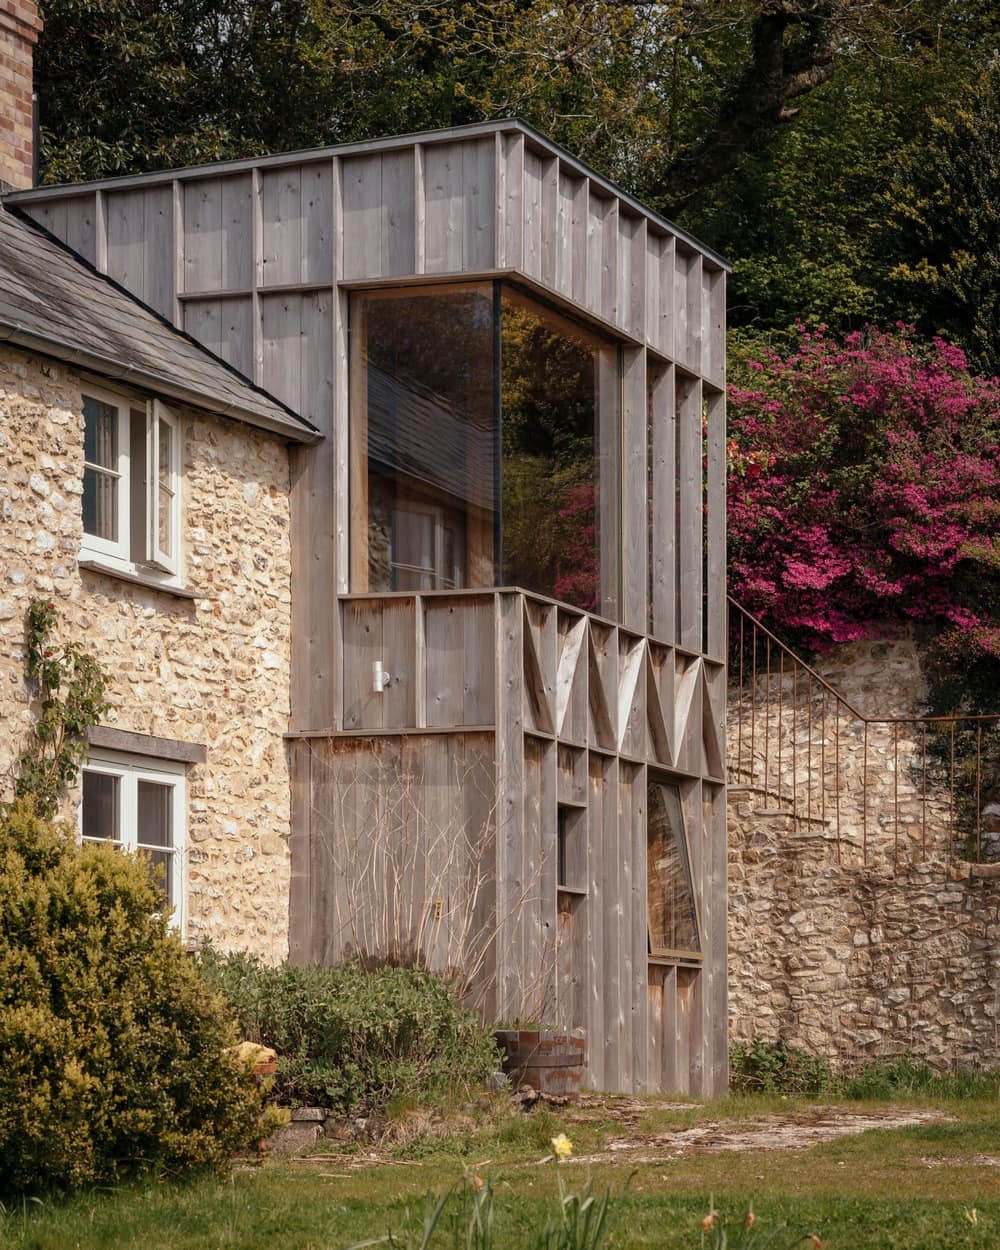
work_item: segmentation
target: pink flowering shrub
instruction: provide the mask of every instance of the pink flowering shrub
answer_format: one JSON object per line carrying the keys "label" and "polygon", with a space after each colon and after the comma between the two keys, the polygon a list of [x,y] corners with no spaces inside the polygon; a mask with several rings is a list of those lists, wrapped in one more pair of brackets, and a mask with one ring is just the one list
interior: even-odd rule
{"label": "pink flowering shrub", "polygon": [[1000,381],[971,375],[961,350],[938,339],[921,343],[901,323],[893,334],[873,330],[849,335],[842,343],[801,327],[797,349],[786,357],[773,352],[738,363],[730,393],[729,493],[730,585],[735,597],[782,632],[812,650],[824,650],[836,643],[878,634],[894,623],[911,622],[935,625],[944,651],[982,659],[1000,659]]}

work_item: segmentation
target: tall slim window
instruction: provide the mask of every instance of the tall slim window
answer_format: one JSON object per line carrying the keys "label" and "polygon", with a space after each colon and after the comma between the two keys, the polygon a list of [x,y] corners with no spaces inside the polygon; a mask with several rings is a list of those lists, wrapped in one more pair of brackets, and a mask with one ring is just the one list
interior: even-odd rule
{"label": "tall slim window", "polygon": [[352,475],[351,479],[352,583],[353,590],[425,590],[518,585],[592,611],[613,607],[616,576],[615,533],[608,524],[617,506],[617,351],[615,346],[510,287],[497,284],[467,285],[358,293],[352,302]]}
{"label": "tall slim window", "polygon": [[647,906],[649,947],[652,954],[700,954],[701,947],[679,787],[650,777],[647,787]]}

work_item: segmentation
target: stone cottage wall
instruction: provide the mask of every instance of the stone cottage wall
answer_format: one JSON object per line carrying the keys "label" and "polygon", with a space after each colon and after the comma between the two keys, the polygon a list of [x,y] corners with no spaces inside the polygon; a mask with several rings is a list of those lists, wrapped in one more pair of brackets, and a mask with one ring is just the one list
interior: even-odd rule
{"label": "stone cottage wall", "polygon": [[[59,610],[63,637],[80,641],[112,672],[112,711],[104,723],[128,731],[205,744],[208,759],[187,772],[187,938],[248,949],[274,960],[287,950],[289,789],[284,733],[289,711],[290,557],[288,455],[280,438],[216,417],[180,409],[184,421],[183,534],[185,587],[205,597],[186,599],[78,568],[82,529],[82,406],[80,378],[64,366],[17,350],[0,348],[0,718],[7,729],[0,738],[0,775],[9,789],[7,770],[32,719],[23,678],[24,611],[33,597],[52,597]],[[68,798],[67,815],[75,817],[78,795]]]}
{"label": "stone cottage wall", "polygon": [[[861,775],[862,727],[843,721],[841,844],[828,806],[827,819],[794,820],[772,792],[732,786],[729,805],[730,903],[730,1030],[734,1038],[780,1035],[843,1066],[908,1050],[938,1065],[1000,1065],[1000,878],[997,867],[950,863],[947,801],[931,787],[927,805],[930,833],[925,846],[916,832],[917,808],[924,800],[912,769],[917,736],[902,734],[899,743],[871,734],[868,753],[869,784],[868,861],[862,863],[858,795]],[[918,715],[925,691],[918,654],[910,639],[845,646],[819,663],[820,673],[864,714]],[[736,709],[730,705],[730,752],[736,753]],[[901,801],[901,833],[897,848],[893,804]]]}

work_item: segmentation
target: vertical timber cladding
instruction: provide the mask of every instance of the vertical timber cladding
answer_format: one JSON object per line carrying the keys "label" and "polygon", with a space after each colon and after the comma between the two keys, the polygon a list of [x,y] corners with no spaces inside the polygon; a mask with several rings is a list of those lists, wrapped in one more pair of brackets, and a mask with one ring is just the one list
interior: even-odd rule
{"label": "vertical timber cladding", "polygon": [[[364,775],[392,758],[431,808],[456,780],[449,759],[490,753],[497,898],[477,896],[496,929],[496,1010],[506,1015],[533,994],[537,1012],[587,1029],[593,1086],[716,1091],[726,1084],[725,839],[722,731],[725,687],[724,508],[725,268],[723,262],[525,126],[500,121],[450,131],[65,188],[38,188],[9,198],[87,259],[317,425],[329,437],[292,455],[294,549],[291,719],[293,767],[294,820],[292,941],[298,957],[333,957],[342,949],[335,916],[349,906],[329,872],[338,806],[361,828],[380,793]],[[366,615],[349,586],[348,315],[350,287],[460,278],[505,275],[617,336],[621,346],[621,440],[602,448],[602,464],[622,482],[621,503],[601,528],[621,570],[617,585],[602,592],[604,623],[528,596],[458,592],[447,602],[410,595]],[[681,785],[702,935],[701,962],[649,958],[645,928],[647,778],[654,772]],[[397,682],[382,700],[370,696],[370,660],[378,648],[392,653]],[[436,963],[449,956],[444,915],[436,936],[408,921]],[[553,842],[562,827],[569,880],[553,880]]]}

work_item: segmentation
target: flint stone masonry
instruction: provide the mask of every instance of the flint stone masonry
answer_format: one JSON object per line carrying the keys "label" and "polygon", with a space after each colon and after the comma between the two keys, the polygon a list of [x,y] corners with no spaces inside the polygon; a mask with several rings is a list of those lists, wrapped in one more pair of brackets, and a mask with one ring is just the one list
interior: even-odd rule
{"label": "flint stone masonry", "polygon": [[[0,740],[0,775],[3,779],[33,719],[23,675],[24,619],[30,600],[49,596],[60,611],[60,637],[80,642],[110,670],[112,711],[104,723],[121,730],[206,745],[206,760],[187,769],[187,939],[196,942],[208,936],[222,948],[243,948],[275,961],[287,953],[289,786],[284,733],[289,712],[290,555],[288,455],[281,438],[183,408],[183,537],[185,586],[202,598],[186,599],[79,568],[82,523],[83,431],[81,379],[66,367],[14,349],[0,348],[0,717],[8,729]],[[75,820],[79,793],[69,794],[65,814]]]}
{"label": "flint stone masonry", "polygon": [[[930,803],[929,820],[935,825],[925,850],[913,841],[894,867],[891,822],[884,814],[893,797],[892,747],[870,742],[869,864],[865,866],[854,853],[862,840],[851,795],[859,776],[844,772],[840,855],[833,821],[797,821],[776,807],[774,796],[734,785],[729,792],[729,1013],[731,1038],[780,1035],[847,1068],[874,1057],[899,1055],[907,1050],[937,1066],[1000,1065],[1000,878],[989,868],[949,862],[945,804]],[[919,715],[926,688],[912,639],[844,646],[820,663],[820,673],[864,714]],[[730,709],[730,750],[735,753],[735,711]],[[863,732],[844,723],[841,733]]]}

